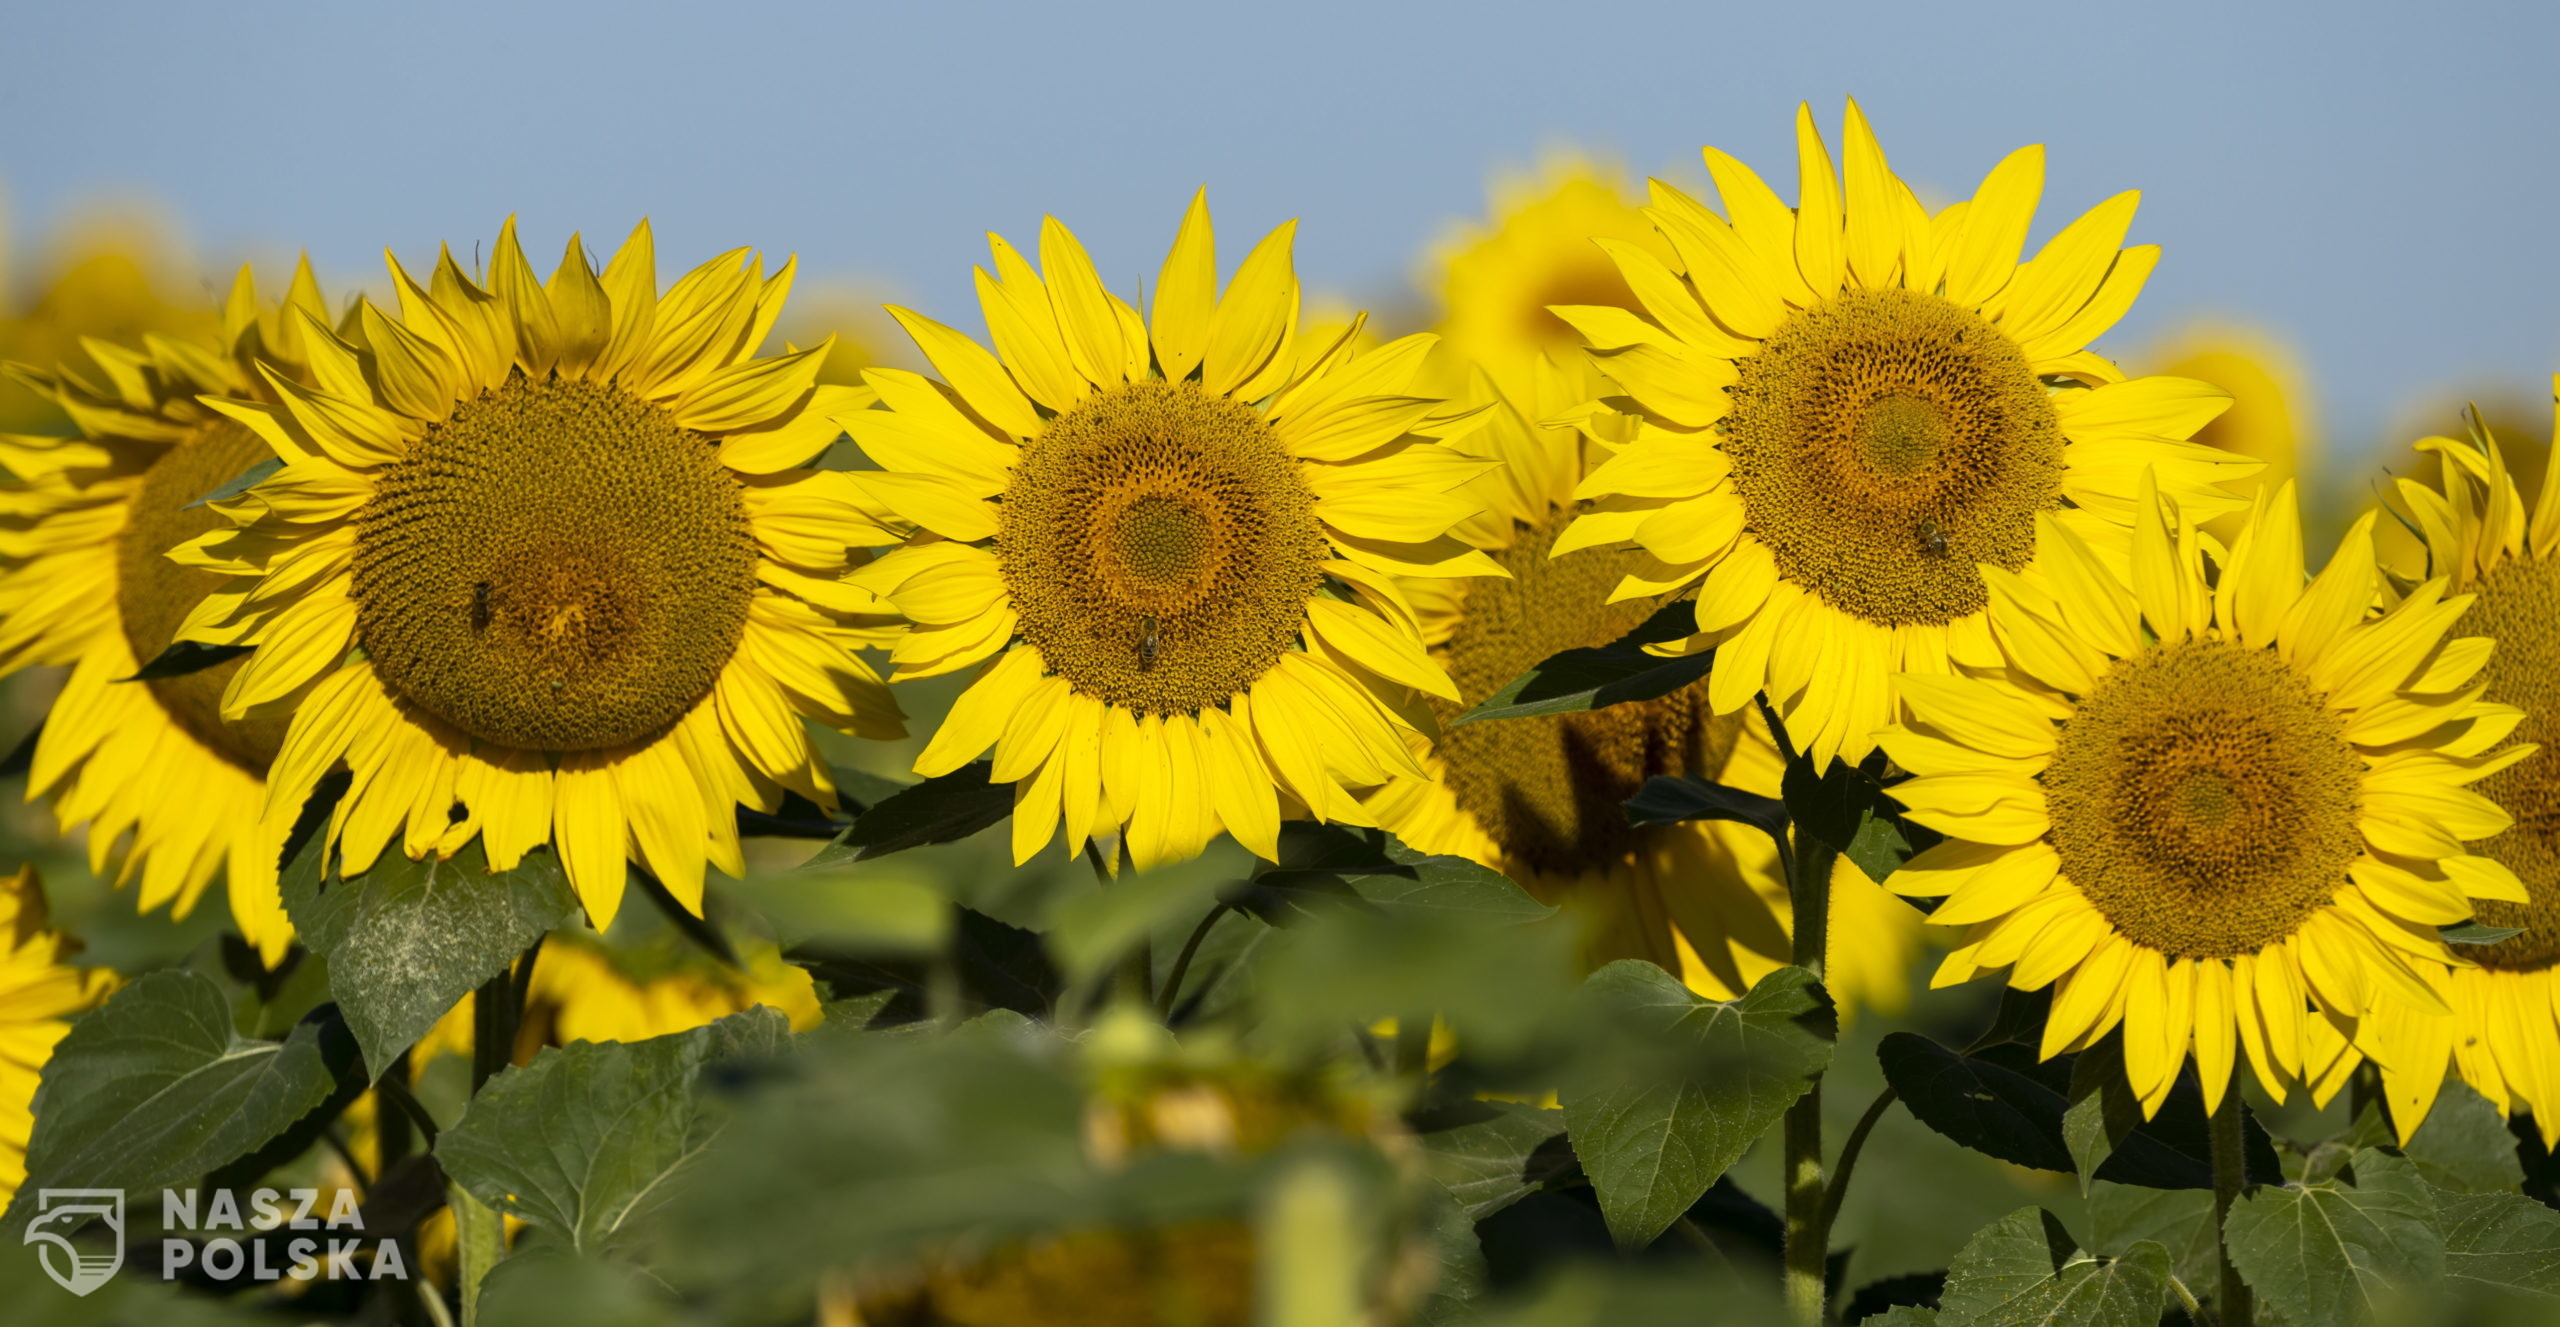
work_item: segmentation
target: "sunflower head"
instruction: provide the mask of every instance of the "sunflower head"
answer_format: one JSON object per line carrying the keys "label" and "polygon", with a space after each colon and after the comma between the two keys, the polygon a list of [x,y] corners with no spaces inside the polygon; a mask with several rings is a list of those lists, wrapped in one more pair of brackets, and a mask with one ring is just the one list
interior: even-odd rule
{"label": "sunflower head", "polygon": [[1434,323],[1452,359],[1487,373],[1503,392],[1525,399],[1540,362],[1553,354],[1579,358],[1581,340],[1572,325],[1552,311],[1557,306],[1641,307],[1626,280],[1595,238],[1630,244],[1667,262],[1673,254],[1627,194],[1622,169],[1578,154],[1551,158],[1536,171],[1506,176],[1495,182],[1486,219],[1452,226],[1435,245],[1418,280],[1438,309]]}
{"label": "sunflower head", "polygon": [[2475,679],[2490,654],[2485,639],[2449,635],[2471,600],[2442,576],[2411,587],[2386,613],[2371,610],[2382,588],[2369,512],[2307,584],[2291,485],[2257,505],[2211,581],[2191,514],[2168,515],[2147,472],[2126,549],[2104,556],[2047,513],[2039,537],[2050,550],[2030,575],[1988,569],[1990,625],[2009,663],[1997,677],[1905,676],[1911,719],[1877,734],[1889,756],[1914,776],[1891,789],[1915,821],[1948,835],[1888,882],[1899,893],[1943,899],[1931,920],[1969,928],[1937,976],[1941,985],[2000,968],[2018,989],[2054,988],[2044,1053],[2078,1049],[2120,1028],[2130,1085],[2155,1111],[2192,1052],[2211,1108],[2226,1090],[2238,1052],[2277,1099],[2300,1084],[2324,1102],[2360,1055],[2403,1064],[2412,1043],[2393,1015],[2446,1009],[2429,971],[2452,960],[2433,927],[2469,916],[2479,900],[2516,895],[2513,873],[2467,845],[2506,831],[2510,817],[2472,787],[2533,754],[2529,745],[2495,750],[2515,723],[2513,709],[2484,701]]}
{"label": "sunflower head", "polygon": [[[1765,836],[1744,827],[1705,822],[1631,826],[1623,804],[1656,775],[1700,775],[1765,795],[1775,795],[1784,763],[1752,715],[1713,715],[1701,681],[1659,698],[1580,713],[1446,726],[1423,762],[1430,778],[1400,777],[1368,799],[1378,822],[1418,849],[1468,857],[1511,875],[1543,899],[1565,908],[1582,930],[1590,964],[1633,957],[1656,962],[1711,998],[1733,999],[1788,958],[1786,901]],[[1527,397],[1514,403],[1479,369],[1467,399],[1486,406],[1488,423],[1467,440],[1501,464],[1472,483],[1486,510],[1465,527],[1509,578],[1402,582],[1432,656],[1448,670],[1459,696],[1429,703],[1443,725],[1555,653],[1613,642],[1663,606],[1659,601],[1607,598],[1639,554],[1613,547],[1550,555],[1577,515],[1572,489],[1610,451],[1577,429],[1540,426],[1586,397],[1588,367],[1575,356],[1542,358]],[[1834,960],[1862,1003],[1896,1005],[1906,985],[1917,915],[1850,866],[1834,884],[1842,906],[1858,909],[1857,924],[1834,927]]]}
{"label": "sunflower head", "polygon": [[169,561],[166,549],[227,522],[201,501],[266,455],[255,434],[202,403],[204,397],[274,400],[248,366],[263,355],[289,380],[305,372],[293,320],[326,312],[307,264],[298,269],[282,306],[261,302],[246,268],[203,336],[147,334],[128,342],[90,338],[78,359],[51,371],[15,366],[15,376],[53,401],[77,431],[72,436],[0,436],[0,462],[16,480],[0,490],[0,525],[12,533],[12,549],[0,558],[0,671],[31,663],[65,664],[73,670],[38,742],[31,793],[51,793],[63,827],[88,824],[92,869],[103,871],[130,830],[121,876],[139,879],[138,904],[185,915],[215,876],[227,870],[233,914],[244,936],[272,962],[291,934],[274,893],[274,846],[256,833],[262,781],[282,742],[280,721],[226,722],[219,701],[238,664],[136,680],[137,672],[169,647],[185,617],[223,578]]}
{"label": "sunflower head", "polygon": [[2510,467],[2510,454],[2475,413],[2468,438],[2428,438],[2417,445],[2437,458],[2443,477],[2437,485],[2399,478],[2394,495],[2422,550],[2401,571],[2403,581],[2422,587],[2442,580],[2474,601],[2462,624],[2487,660],[2475,679],[2476,704],[2498,714],[2530,751],[2479,781],[2478,789],[2514,816],[2514,825],[2480,846],[2499,889],[2477,903],[2477,921],[2522,932],[2497,943],[2462,948],[2463,964],[2429,967],[2454,1011],[2450,1017],[2407,1016],[2394,1019],[2394,1031],[2414,1041],[2416,1050],[2382,1065],[2397,1113],[2433,1100],[2447,1064],[2503,1110],[2530,1108],[2547,1143],[2560,1142],[2560,1059],[2550,1048],[2560,1028],[2560,810],[2560,760],[2552,752],[2560,737],[2560,493],[2542,452],[2543,479],[2531,501]]}
{"label": "sunflower head", "polygon": [[1498,568],[1454,530],[1480,509],[1466,486],[1495,464],[1442,442],[1467,414],[1412,388],[1432,337],[1363,349],[1361,319],[1319,344],[1301,338],[1289,224],[1263,239],[1221,292],[1206,197],[1194,198],[1144,316],[1105,289],[1077,239],[1053,218],[1042,227],[1039,269],[1000,237],[976,281],[995,351],[907,310],[895,310],[941,378],[884,370],[865,375],[886,409],[847,412],[839,420],[878,467],[853,480],[916,533],[852,580],[890,600],[914,625],[893,651],[899,678],[978,671],[916,767],[939,775],[994,749],[992,777],[1015,784],[1014,851],[1025,860],[1064,825],[1071,846],[1116,830],[1140,866],[1195,855],[1221,828],[1268,857],[1284,814],[1366,822],[1349,791],[1416,769],[1410,692],[1454,696],[1447,674],[1425,655],[1412,608],[1392,578],[1492,575]]}
{"label": "sunflower head", "polygon": [[599,274],[574,236],[550,278],[537,279],[508,224],[484,276],[467,275],[446,251],[424,284],[391,262],[398,313],[364,301],[339,328],[305,314],[291,326],[309,362],[306,384],[259,360],[270,402],[208,398],[282,463],[269,479],[213,508],[227,524],[176,549],[178,563],[231,578],[180,624],[182,638],[257,647],[223,692],[225,718],[290,717],[267,818],[289,822],[319,777],[343,760],[356,776],[331,832],[346,872],[363,871],[396,833],[408,854],[449,853],[479,835],[499,870],[552,843],[598,925],[618,905],[626,846],[691,904],[708,863],[739,870],[733,804],[772,806],[785,788],[825,803],[832,795],[801,718],[870,737],[903,731],[882,684],[851,650],[886,639],[887,606],[838,579],[893,536],[846,475],[802,469],[838,435],[828,415],[869,401],[868,389],[817,384],[827,346],[759,355],[793,279],[791,263],[770,275],[742,249],[710,261],[661,292],[645,223]]}
{"label": "sunflower head", "polygon": [[2068,225],[2028,262],[2020,259],[2043,183],[2043,149],[2024,147],[1999,163],[1972,197],[1931,215],[1898,179],[1853,102],[1839,171],[1805,109],[1798,112],[1798,203],[1791,209],[1748,167],[1711,147],[1704,152],[1723,214],[1656,180],[1644,212],[1669,252],[1603,238],[1638,306],[1559,305],[1616,389],[1593,406],[1629,441],[1574,491],[1592,504],[1556,549],[1632,545],[1637,558],[1615,595],[1650,597],[1697,582],[1697,648],[1716,647],[1710,701],[1729,714],[1765,689],[1794,739],[1818,764],[1867,754],[1873,730],[1895,716],[1893,674],[1997,666],[1985,569],[2026,574],[2048,555],[2048,517],[2101,547],[2121,547],[2134,514],[2129,485],[2148,466],[2164,492],[2200,519],[2244,506],[2218,486],[2257,468],[2256,462],[2183,442],[2228,402],[2219,389],[2182,377],[2129,378],[2087,347],[2128,309],[2158,257],[2150,246],[2123,247],[2136,196],[2122,193]]}

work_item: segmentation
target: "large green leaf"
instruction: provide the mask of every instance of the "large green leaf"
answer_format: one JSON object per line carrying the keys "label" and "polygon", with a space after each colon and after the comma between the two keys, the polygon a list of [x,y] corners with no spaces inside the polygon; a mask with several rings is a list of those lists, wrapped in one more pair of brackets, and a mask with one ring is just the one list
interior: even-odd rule
{"label": "large green leaf", "polygon": [[1808,972],[1791,966],[1769,974],[1740,999],[1727,1003],[1705,1001],[1653,964],[1623,959],[1601,968],[1585,984],[1584,996],[1604,1026],[1627,1038],[1627,1049],[1573,1079],[1561,1097],[1572,1145],[1593,1185],[1612,1236],[1624,1246],[1647,1245],[1695,1202],[1807,1089],[1829,1063],[1837,1028],[1832,1002]]}
{"label": "large green leaf", "polygon": [[989,782],[990,762],[978,761],[945,775],[892,790],[858,816],[840,842],[823,851],[808,864],[814,869],[871,859],[915,848],[963,840],[1009,818],[1013,804],[1013,784]]}
{"label": "large green leaf", "polygon": [[1680,639],[1696,631],[1694,603],[1681,598],[1665,604],[1642,623],[1608,645],[1567,650],[1546,659],[1488,696],[1454,721],[1451,726],[1481,721],[1534,717],[1590,710],[1664,696],[1704,677],[1713,663],[1711,652],[1669,659],[1646,652],[1645,646]]}
{"label": "large green leaf", "polygon": [[447,1174],[481,1201],[551,1232],[580,1254],[608,1247],[655,1196],[663,1196],[662,1182],[701,1145],[693,1085],[705,1061],[734,1055],[775,1053],[788,1039],[787,1021],[778,1011],[760,1006],[701,1028],[635,1042],[583,1042],[542,1050],[530,1064],[501,1071],[471,1101],[460,1120],[439,1136],[434,1153]]}
{"label": "large green leaf", "polygon": [[1176,914],[1194,918],[1210,904],[1221,883],[1216,875],[1190,862],[1146,872],[1124,871],[1110,883],[1056,896],[1048,915],[1046,935],[1050,953],[1070,983],[1083,981],[1098,973]]}
{"label": "large green leaf", "polygon": [[[1554,913],[1506,876],[1462,857],[1421,853],[1383,831],[1291,821],[1281,828],[1278,863],[1257,873],[1250,886],[1290,891],[1293,907],[1321,907],[1327,899],[1354,897],[1389,916],[1420,921],[1514,923],[1540,920]],[[1267,905],[1239,899],[1239,905],[1262,916]]]}
{"label": "large green leaf", "polygon": [[2094,1250],[2118,1256],[2144,1241],[2160,1244],[2170,1252],[2172,1273],[2192,1288],[2209,1286],[2218,1274],[2220,1252],[2213,1217],[2213,1194],[2203,1189],[2160,1189],[2100,1182],[2087,1197]]}
{"label": "large green leaf", "polygon": [[[2459,1080],[2447,1082],[2427,1117],[2404,1151],[2426,1181],[2439,1187],[2467,1193],[2513,1193],[2521,1187],[2525,1178],[2506,1119],[2491,1102]],[[2359,1120],[2358,1136],[2371,1143],[2387,1143],[2391,1140],[2376,1108],[2367,1120]]]}
{"label": "large green leaf", "polygon": [[[2199,1093],[2191,1081],[2182,1083],[2156,1116],[2146,1122],[2128,1096],[2116,1098],[2119,1110],[2100,1111],[2110,1084],[2121,1086],[2122,1070],[2099,1049],[2081,1057],[2039,1061],[2033,1048],[2005,1041],[1961,1055],[1912,1032],[1887,1035],[1877,1049],[1880,1065],[1914,1117],[1955,1142],[2014,1164],[2063,1172],[2079,1170],[2088,1178],[2159,1188],[2211,1188],[2210,1142]],[[2250,1122],[2247,1148],[2251,1177],[2262,1183],[2281,1180],[2280,1163],[2266,1131]],[[2084,1125],[2095,1133],[2095,1146],[2079,1132]],[[2075,1089],[2084,1094],[2078,1105],[2071,1100]]]}
{"label": "large green leaf", "polygon": [[46,1062],[33,1104],[36,1120],[27,1151],[28,1174],[0,1227],[14,1235],[39,1189],[47,1188],[120,1188],[136,1194],[192,1181],[263,1146],[327,1099],[341,1075],[355,1072],[354,1048],[324,1020],[305,1021],[281,1042],[246,1039],[235,1033],[230,999],[218,984],[195,971],[171,970],[142,975],[74,1024]]}
{"label": "large green leaf", "polygon": [[2439,1224],[2445,1239],[2444,1272],[2448,1280],[2506,1295],[2527,1297],[2560,1305],[2560,1212],[2518,1193],[2453,1193],[2436,1191]]}
{"label": "large green leaf", "polygon": [[1565,1138],[1566,1121],[1562,1111],[1509,1102],[1473,1102],[1415,1121],[1430,1172],[1456,1200],[1469,1222],[1485,1218],[1574,1170],[1575,1158]]}
{"label": "large green leaf", "polygon": [[2161,1245],[2147,1241],[2134,1244],[2120,1257],[2102,1258],[2083,1253],[2058,1220],[2040,1208],[2023,1208],[1975,1234],[1951,1264],[1935,1321],[1942,1327],[2020,1327],[2071,1324],[2075,1327],[2155,1327],[2162,1313],[2170,1270],[2170,1255]]}
{"label": "large green leaf", "polygon": [[2266,1186],[2238,1201],[2228,1218],[2226,1238],[2230,1259],[2260,1298],[2298,1327],[2340,1327],[2363,1322],[2388,1322],[2409,1295],[2436,1284],[2446,1269],[2445,1247],[2430,1188],[2408,1160],[2370,1149],[2354,1154],[2352,1185],[2339,1178],[2309,1185]]}
{"label": "large green leaf", "polygon": [[538,936],[577,917],[579,906],[556,856],[546,849],[530,853],[512,872],[492,873],[477,837],[448,860],[411,860],[394,848],[353,880],[321,872],[325,835],[314,834],[281,874],[283,901],[302,941],[327,959],[331,989],[375,1079],[468,993],[509,966]]}

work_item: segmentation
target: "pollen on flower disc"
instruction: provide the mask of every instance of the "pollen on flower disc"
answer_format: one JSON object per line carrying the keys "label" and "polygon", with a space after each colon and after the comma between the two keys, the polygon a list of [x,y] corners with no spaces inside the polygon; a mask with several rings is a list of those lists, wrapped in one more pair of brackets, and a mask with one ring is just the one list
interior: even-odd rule
{"label": "pollen on flower disc", "polygon": [[706,438],[678,426],[665,411],[606,383],[518,377],[432,423],[409,457],[390,467],[360,515],[354,581],[359,637],[382,681],[394,694],[476,738],[516,749],[566,751],[614,747],[660,733],[710,690],[740,639],[755,584],[756,550],[739,488]]}
{"label": "pollen on flower disc", "polygon": [[2363,764],[2322,695],[2273,652],[2219,640],[2151,648],[2116,665],[2081,702],[2063,727],[2044,785],[2061,872],[2127,938],[2171,957],[2200,958],[2248,955],[2294,933],[2310,915],[2330,903],[2362,848],[2357,819]]}
{"label": "pollen on flower disc", "polygon": [[1948,622],[1980,610],[1988,598],[1977,564],[2022,567],[2034,552],[2035,514],[2058,503],[2064,439],[2053,403],[2017,345],[1982,317],[1933,295],[1885,288],[1848,291],[1791,315],[1759,351],[1737,361],[1722,445],[1751,531],[1771,548],[1781,573],[1839,611],[1870,622],[1899,625]]}
{"label": "pollen on flower disc", "polygon": [[1255,409],[1189,384],[1149,380],[1103,392],[1055,419],[1024,446],[999,503],[998,547],[1003,577],[1023,634],[1052,670],[1083,694],[1143,714],[1193,713],[1225,702],[1271,668],[1301,632],[1328,550],[1300,464]]}

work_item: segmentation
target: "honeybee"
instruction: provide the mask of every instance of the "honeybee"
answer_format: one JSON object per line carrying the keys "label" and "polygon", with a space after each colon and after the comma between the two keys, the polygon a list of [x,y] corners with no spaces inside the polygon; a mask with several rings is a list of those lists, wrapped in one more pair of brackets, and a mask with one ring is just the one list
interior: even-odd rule
{"label": "honeybee", "polygon": [[1923,552],[1934,557],[1943,557],[1948,550],[1949,542],[1947,534],[1932,521],[1923,519],[1917,528],[1918,538]]}
{"label": "honeybee", "polygon": [[1159,620],[1153,615],[1144,615],[1140,620],[1140,631],[1137,649],[1141,671],[1150,670],[1158,652],[1159,642]]}
{"label": "honeybee", "polygon": [[490,600],[491,584],[485,580],[474,583],[470,617],[472,628],[475,633],[484,632],[490,626],[492,619]]}

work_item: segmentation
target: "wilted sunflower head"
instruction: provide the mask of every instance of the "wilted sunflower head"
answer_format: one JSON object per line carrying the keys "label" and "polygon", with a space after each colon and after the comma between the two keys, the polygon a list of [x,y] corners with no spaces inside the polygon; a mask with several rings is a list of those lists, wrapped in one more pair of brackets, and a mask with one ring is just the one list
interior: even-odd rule
{"label": "wilted sunflower head", "polygon": [[478,837],[499,870],[552,844],[599,926],[618,907],[627,848],[691,904],[708,863],[740,869],[731,801],[771,807],[785,789],[825,803],[832,794],[800,720],[879,737],[903,731],[885,689],[852,647],[881,640],[887,607],[838,579],[888,536],[845,475],[801,469],[835,438],[828,412],[868,401],[867,390],[815,383],[826,348],[759,355],[793,277],[733,251],[659,292],[645,224],[598,274],[575,236],[550,279],[537,279],[508,225],[484,279],[467,275],[447,251],[425,285],[391,263],[400,314],[363,302],[340,329],[303,317],[308,386],[259,365],[277,403],[215,402],[266,445],[282,468],[219,510],[231,524],[178,549],[179,562],[233,577],[180,624],[181,638],[258,647],[224,691],[225,717],[291,716],[268,817],[289,821],[319,775],[341,759],[353,766],[355,791],[332,828],[345,872],[363,871],[396,831],[409,854],[450,853]]}
{"label": "wilted sunflower head", "polygon": [[1838,172],[1806,109],[1798,112],[1799,198],[1791,209],[1744,164],[1710,147],[1704,154],[1723,214],[1656,180],[1645,212],[1672,252],[1668,260],[1635,245],[1604,240],[1641,307],[1561,306],[1618,390],[1597,408],[1624,416],[1633,441],[1575,491],[1594,503],[1566,544],[1632,543],[1642,555],[1619,592],[1651,595],[1697,582],[1699,645],[1717,647],[1710,703],[1730,714],[1764,691],[1815,763],[1862,758],[1896,710],[1893,689],[1862,681],[1898,672],[1997,667],[1984,568],[2025,573],[2046,555],[2039,516],[2063,510],[2095,530],[2131,522],[2130,480],[2155,463],[2168,494],[2200,519],[2244,505],[2219,486],[2258,468],[2253,460],[2204,456],[2179,444],[2224,407],[2227,395],[2192,379],[2127,377],[2087,347],[2129,308],[2158,255],[2150,246],[2122,247],[2136,196],[2119,194],[2066,227],[2029,262],[2020,259],[2043,184],[2043,149],[2021,148],[1996,165],[1973,196],[1932,217],[1894,174],[1853,101]]}

